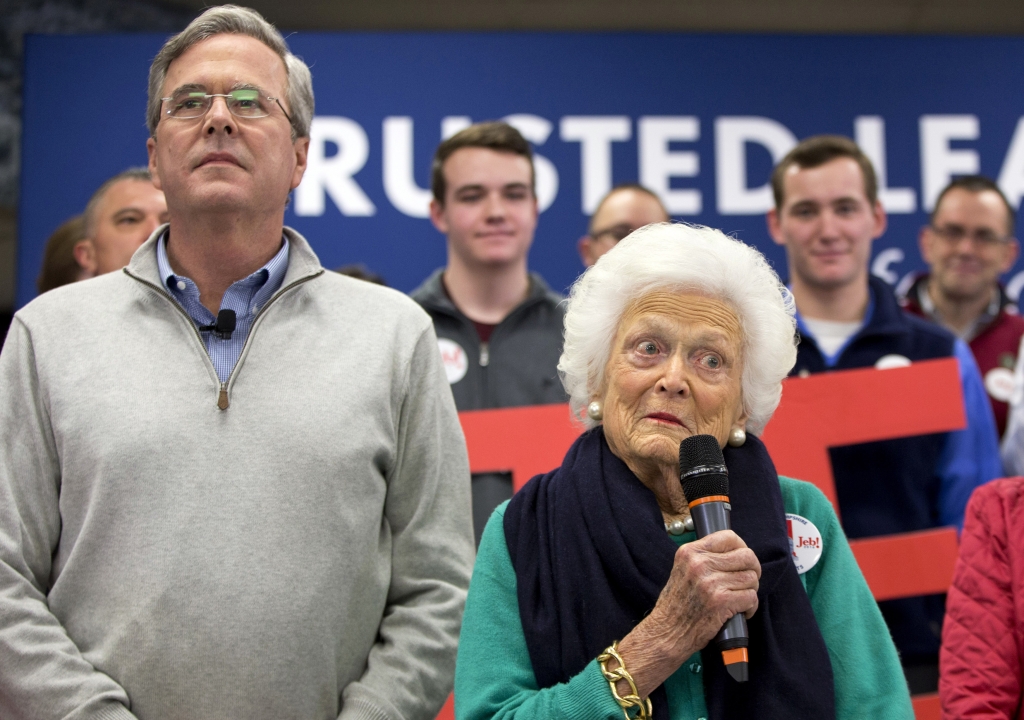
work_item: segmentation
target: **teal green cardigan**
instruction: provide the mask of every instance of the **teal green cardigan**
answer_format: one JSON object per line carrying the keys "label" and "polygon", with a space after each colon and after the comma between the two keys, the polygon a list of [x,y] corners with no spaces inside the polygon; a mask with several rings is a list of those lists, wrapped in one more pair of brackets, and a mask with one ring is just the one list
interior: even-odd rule
{"label": "teal green cardigan", "polygon": [[[505,542],[503,519],[506,504],[501,505],[490,518],[482,538],[469,591],[459,645],[455,681],[455,708],[457,720],[550,718],[615,720],[623,717],[595,660],[566,683],[543,689],[537,687],[519,615],[515,574]],[[837,720],[864,718],[879,720],[914,718],[910,700],[897,654],[886,626],[856,562],[830,503],[818,489],[808,483],[779,477],[786,511],[810,519],[822,533],[823,554],[817,564],[801,576],[830,655],[834,677]],[[670,720],[698,720],[707,716],[703,687],[701,654],[697,652],[666,681]],[[680,544],[696,539],[694,533],[679,536]]]}

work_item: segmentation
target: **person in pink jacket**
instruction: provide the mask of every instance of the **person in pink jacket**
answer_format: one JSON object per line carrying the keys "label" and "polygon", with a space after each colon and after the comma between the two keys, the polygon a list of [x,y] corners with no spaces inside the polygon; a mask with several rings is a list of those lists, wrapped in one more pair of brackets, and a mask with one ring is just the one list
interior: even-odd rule
{"label": "person in pink jacket", "polygon": [[1024,684],[1024,476],[994,481],[978,488],[969,501],[953,583],[948,594],[940,657],[940,693],[943,718],[1022,719],[1024,715],[1022,708],[1022,688]]}

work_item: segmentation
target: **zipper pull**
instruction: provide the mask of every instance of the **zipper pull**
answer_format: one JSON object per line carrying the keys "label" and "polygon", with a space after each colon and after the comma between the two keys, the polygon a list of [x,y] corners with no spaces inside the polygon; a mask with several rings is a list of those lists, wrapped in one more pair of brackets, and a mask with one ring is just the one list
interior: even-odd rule
{"label": "zipper pull", "polygon": [[480,366],[484,367],[488,366],[489,362],[489,342],[482,342],[480,346],[479,363]]}
{"label": "zipper pull", "polygon": [[227,388],[227,382],[221,384],[217,405],[220,410],[226,410],[229,406],[229,400]]}

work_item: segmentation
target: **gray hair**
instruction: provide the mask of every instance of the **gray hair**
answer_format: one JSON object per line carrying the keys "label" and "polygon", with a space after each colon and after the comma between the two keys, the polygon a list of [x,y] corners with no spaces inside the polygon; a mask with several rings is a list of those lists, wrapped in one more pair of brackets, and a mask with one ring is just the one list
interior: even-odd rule
{"label": "gray hair", "polygon": [[263,43],[281,57],[285,65],[287,77],[286,97],[290,113],[293,138],[308,137],[314,111],[314,99],[311,74],[307,65],[290,51],[285,40],[277,29],[254,10],[233,5],[224,5],[208,9],[191,22],[182,32],[170,38],[156,55],[151,65],[148,88],[147,123],[150,134],[154,137],[161,113],[161,95],[169,64],[199,42],[219,34],[236,34],[249,36]]}
{"label": "gray hair", "polygon": [[152,178],[147,167],[134,167],[125,170],[106,180],[93,194],[87,204],[83,214],[84,238],[92,238],[96,232],[98,206],[111,187],[117,183],[127,180],[146,182],[152,183]]}
{"label": "gray hair", "polygon": [[664,290],[695,291],[726,303],[736,312],[742,329],[743,374],[741,383],[743,405],[748,417],[747,429],[758,435],[770,419],[781,398],[781,382],[796,363],[795,300],[759,251],[712,228],[682,224],[658,223],[634,231],[598,260],[571,288],[565,323],[565,341],[557,370],[568,393],[573,414],[591,428],[595,423],[582,412],[605,382],[604,374],[621,318],[630,303],[652,291]]}

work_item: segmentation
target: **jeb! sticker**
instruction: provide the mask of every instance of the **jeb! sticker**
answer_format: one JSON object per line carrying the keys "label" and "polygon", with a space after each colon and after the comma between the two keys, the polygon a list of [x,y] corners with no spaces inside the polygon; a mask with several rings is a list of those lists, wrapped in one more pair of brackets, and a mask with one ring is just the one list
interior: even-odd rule
{"label": "jeb! sticker", "polygon": [[820,559],[822,552],[822,540],[821,533],[812,522],[801,516],[787,513],[787,528],[793,561],[799,574],[803,574],[812,568]]}

